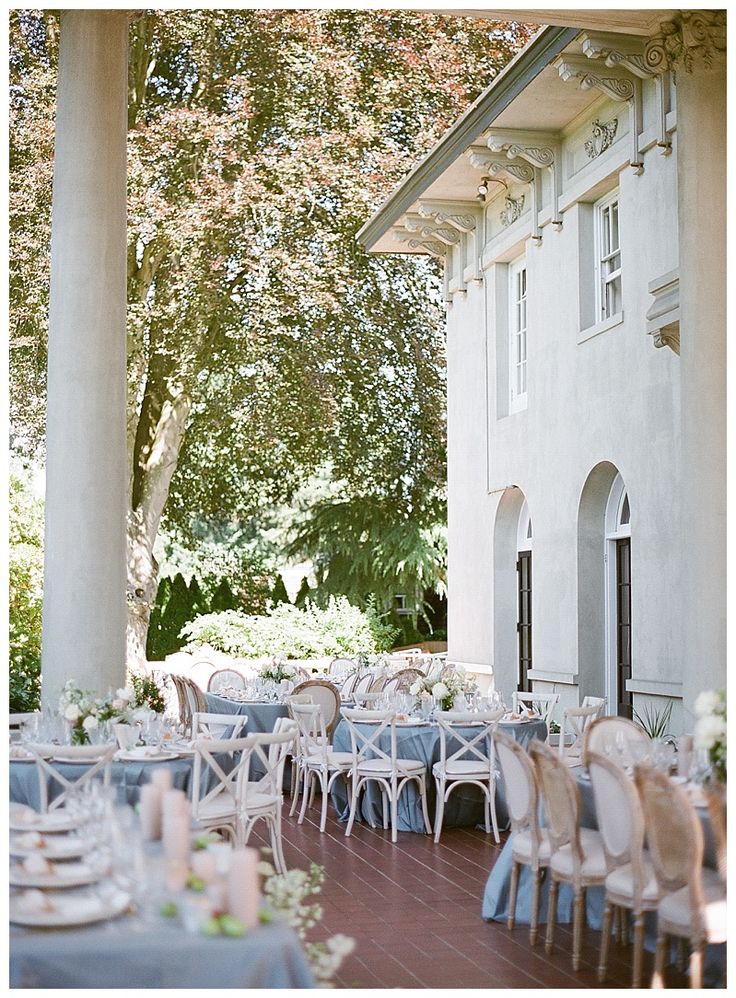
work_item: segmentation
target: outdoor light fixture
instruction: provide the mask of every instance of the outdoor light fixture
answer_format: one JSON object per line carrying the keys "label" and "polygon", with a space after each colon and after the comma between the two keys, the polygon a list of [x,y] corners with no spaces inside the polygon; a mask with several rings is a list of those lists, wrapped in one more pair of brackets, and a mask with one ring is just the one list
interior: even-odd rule
{"label": "outdoor light fixture", "polygon": [[488,192],[489,188],[490,178],[484,177],[479,185],[477,189],[477,197],[480,201],[485,202]]}

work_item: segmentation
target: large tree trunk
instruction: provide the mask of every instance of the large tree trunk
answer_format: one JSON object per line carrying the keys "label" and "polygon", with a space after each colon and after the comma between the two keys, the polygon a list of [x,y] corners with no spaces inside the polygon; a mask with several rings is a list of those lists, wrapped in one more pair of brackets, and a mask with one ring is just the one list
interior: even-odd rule
{"label": "large tree trunk", "polygon": [[[133,447],[136,454],[128,519],[128,623],[127,664],[129,669],[140,671],[146,668],[146,643],[152,605],[155,599],[158,581],[158,566],[153,551],[161,517],[167,500],[171,481],[177,464],[191,403],[186,395],[165,399],[160,408],[159,415],[146,434],[136,433],[139,439],[145,435],[151,441],[145,447]],[[138,425],[147,417],[145,404]]]}

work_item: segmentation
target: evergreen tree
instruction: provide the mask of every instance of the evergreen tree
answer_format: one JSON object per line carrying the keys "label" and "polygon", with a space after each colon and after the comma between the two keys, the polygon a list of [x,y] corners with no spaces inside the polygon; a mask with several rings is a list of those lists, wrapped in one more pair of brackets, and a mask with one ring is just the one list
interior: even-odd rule
{"label": "evergreen tree", "polygon": [[300,587],[295,599],[295,605],[298,607],[303,607],[307,598],[308,598],[311,592],[307,577],[303,577],[301,583]]}
{"label": "evergreen tree", "polygon": [[282,575],[279,573],[276,578],[276,580],[271,594],[271,598],[274,604],[283,603],[290,603],[289,598]]}

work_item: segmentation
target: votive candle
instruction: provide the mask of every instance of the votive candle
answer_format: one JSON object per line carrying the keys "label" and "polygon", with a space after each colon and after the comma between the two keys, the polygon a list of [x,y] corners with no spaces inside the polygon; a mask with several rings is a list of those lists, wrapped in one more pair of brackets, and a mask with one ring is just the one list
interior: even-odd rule
{"label": "votive candle", "polygon": [[149,841],[156,840],[161,837],[162,820],[162,794],[160,788],[152,784],[141,785],[140,796],[140,813],[141,832],[143,839]]}
{"label": "votive candle", "polygon": [[167,860],[176,860],[187,861],[189,856],[191,828],[190,821],[188,815],[171,815],[165,818],[162,827],[162,834],[164,853]]}

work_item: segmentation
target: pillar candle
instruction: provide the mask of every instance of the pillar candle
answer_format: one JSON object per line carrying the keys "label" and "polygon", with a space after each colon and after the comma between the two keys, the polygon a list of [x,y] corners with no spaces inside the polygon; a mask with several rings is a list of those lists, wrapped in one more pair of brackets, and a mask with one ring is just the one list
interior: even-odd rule
{"label": "pillar candle", "polygon": [[140,815],[141,831],[143,839],[149,841],[156,840],[161,837],[162,797],[160,788],[152,784],[146,784],[141,787],[140,796]]}
{"label": "pillar candle", "polygon": [[683,735],[679,737],[677,744],[677,753],[678,775],[687,779],[689,776],[691,764],[691,758],[693,746],[693,739],[691,735]]}
{"label": "pillar candle", "polygon": [[224,877],[229,874],[231,857],[232,855],[233,847],[231,842],[216,842],[207,844],[207,851],[216,857],[216,869],[218,874]]}
{"label": "pillar candle", "polygon": [[167,860],[175,860],[188,861],[190,846],[190,838],[191,832],[190,820],[187,815],[173,815],[167,817],[162,826],[162,834],[164,853]]}
{"label": "pillar candle", "polygon": [[214,880],[217,874],[216,867],[217,863],[215,855],[205,850],[197,850],[192,854],[191,861],[191,867],[194,874],[207,884]]}
{"label": "pillar candle", "polygon": [[170,789],[163,792],[162,811],[163,815],[173,814],[177,814],[181,815],[187,812],[188,802],[184,791],[179,789]]}
{"label": "pillar candle", "polygon": [[260,901],[260,896],[257,870],[259,861],[259,855],[257,849],[247,848],[233,850],[231,858],[228,886],[228,908],[231,915],[241,921],[247,929],[257,926]]}
{"label": "pillar candle", "polygon": [[150,783],[154,785],[160,789],[162,793],[172,789],[172,774],[170,769],[160,767],[152,770]]}
{"label": "pillar candle", "polygon": [[166,861],[166,886],[169,891],[176,892],[184,890],[188,876],[188,864],[185,860],[175,859]]}

